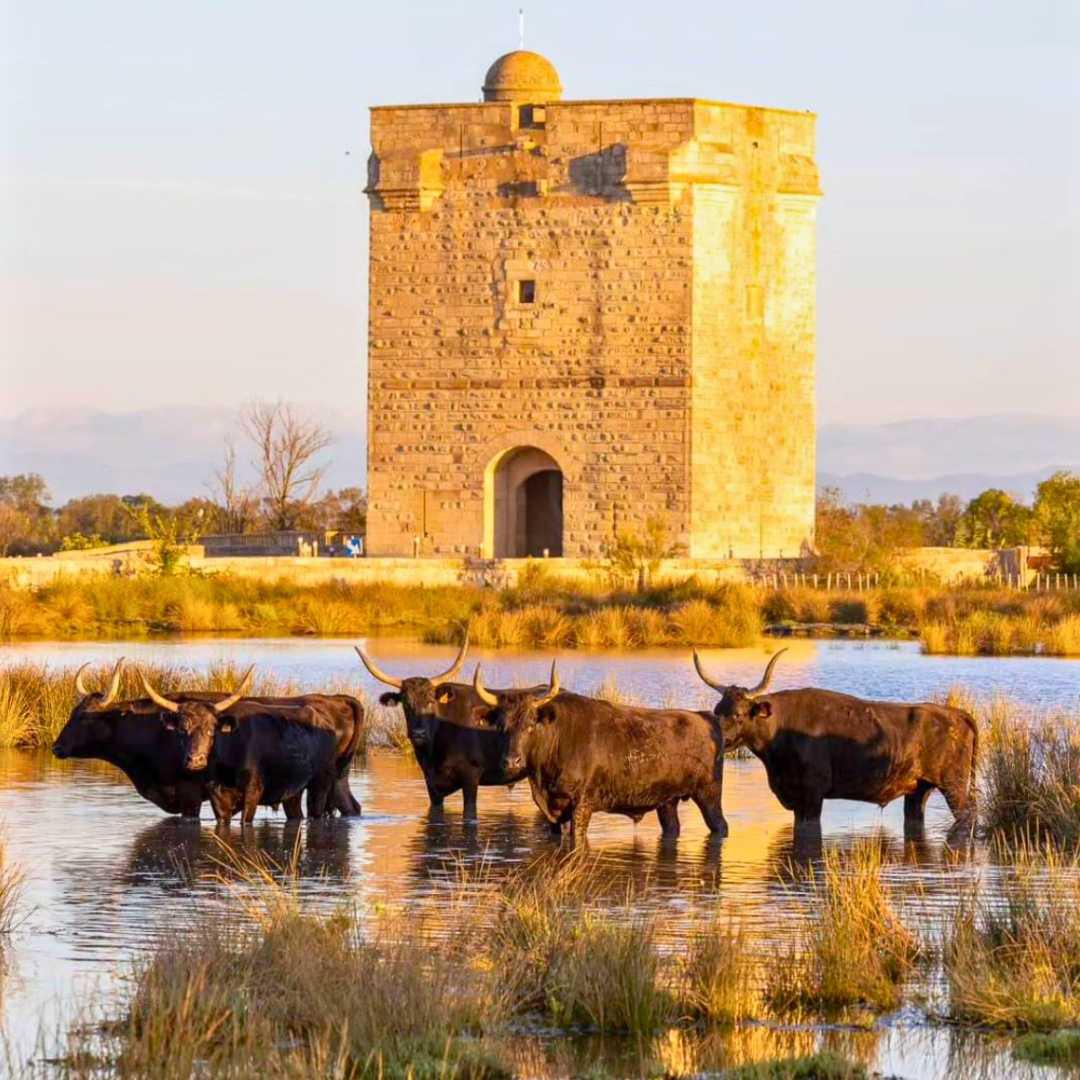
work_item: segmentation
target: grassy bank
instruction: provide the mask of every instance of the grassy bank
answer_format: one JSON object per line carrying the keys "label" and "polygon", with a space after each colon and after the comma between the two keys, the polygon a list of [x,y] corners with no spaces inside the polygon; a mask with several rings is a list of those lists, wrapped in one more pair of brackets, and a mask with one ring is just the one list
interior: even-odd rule
{"label": "grassy bank", "polygon": [[[0,748],[38,749],[50,747],[67,720],[78,699],[75,687],[75,668],[55,668],[31,662],[24,662],[0,668]],[[229,691],[236,688],[245,670],[235,663],[215,663],[203,672],[181,665],[141,663],[137,667],[145,672],[155,688],[166,694],[186,690]],[[347,693],[357,697],[367,705],[366,696],[357,683],[342,679],[310,687],[257,669],[253,687],[253,694],[264,696],[288,696],[306,692]],[[403,724],[398,711],[366,707],[364,746],[395,746],[404,744]],[[120,694],[120,699],[144,697],[144,692],[133,664],[124,673]],[[112,668],[104,666],[86,670],[85,679],[90,688],[101,688],[107,684]]]}
{"label": "grassy bank", "polygon": [[330,583],[299,585],[286,579],[260,581],[226,574],[117,577],[86,576],[59,580],[33,591],[0,585],[0,639],[131,638],[180,633],[341,636],[388,632],[413,633],[435,643],[456,640],[460,624],[471,620],[476,644],[495,647],[624,648],[703,645],[736,647],[754,644],[764,632],[838,632],[919,638],[929,653],[1080,655],[1080,592],[1026,593],[988,587],[893,587],[854,592],[803,587],[773,588],[688,581],[637,592],[612,587],[600,571],[592,583],[564,580],[537,564],[515,588],[483,589],[468,585],[439,587]]}

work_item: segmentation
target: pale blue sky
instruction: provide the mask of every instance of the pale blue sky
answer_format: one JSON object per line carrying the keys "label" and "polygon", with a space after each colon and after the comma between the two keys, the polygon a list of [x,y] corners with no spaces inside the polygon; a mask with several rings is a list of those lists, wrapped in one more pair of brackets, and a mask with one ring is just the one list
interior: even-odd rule
{"label": "pale blue sky", "polygon": [[[0,416],[49,405],[125,409],[171,402],[233,404],[257,394],[360,410],[362,403],[365,329],[367,105],[378,103],[475,100],[489,61],[516,45],[516,2],[382,4],[261,0],[2,0],[0,195]],[[819,404],[823,422],[1028,411],[1080,416],[1080,256],[1078,252],[1080,5],[1075,1],[734,3],[555,0],[527,5],[527,45],[554,60],[570,98],[692,95],[817,111],[824,192],[819,221]]]}

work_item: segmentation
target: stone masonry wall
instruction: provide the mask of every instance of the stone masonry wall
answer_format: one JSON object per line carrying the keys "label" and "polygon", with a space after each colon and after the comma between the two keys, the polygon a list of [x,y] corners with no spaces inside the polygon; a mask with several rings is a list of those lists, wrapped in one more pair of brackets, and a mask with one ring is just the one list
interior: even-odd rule
{"label": "stone masonry wall", "polygon": [[[564,555],[594,557],[617,530],[662,515],[671,538],[693,556],[757,556],[763,535],[767,555],[794,555],[813,530],[813,430],[812,245],[790,261],[772,195],[782,182],[792,131],[812,170],[805,189],[816,192],[811,117],[751,110],[766,117],[749,123],[746,108],[682,101],[550,102],[543,129],[521,129],[517,109],[509,103],[379,108],[372,113],[369,378],[369,552],[373,555],[410,555],[417,535],[424,555],[478,554],[485,546],[485,494],[494,461],[511,448],[534,445],[554,457],[564,473]],[[755,123],[768,130],[770,166],[765,171],[743,161]],[[771,449],[761,434],[785,408],[793,426]],[[744,303],[749,305],[769,331],[743,329]],[[519,302],[518,282],[536,282],[535,303]],[[751,254],[767,250],[767,271]],[[803,481],[809,461],[809,508]]]}

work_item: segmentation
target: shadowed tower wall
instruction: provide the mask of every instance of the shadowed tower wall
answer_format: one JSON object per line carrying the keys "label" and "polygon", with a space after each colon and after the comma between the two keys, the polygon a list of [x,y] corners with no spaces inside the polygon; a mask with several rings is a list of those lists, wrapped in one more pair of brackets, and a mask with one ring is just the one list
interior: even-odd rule
{"label": "shadowed tower wall", "polygon": [[671,539],[695,557],[794,556],[812,540],[814,475],[814,208],[818,192],[811,115],[688,100],[564,102],[554,69],[533,53],[501,57],[488,74],[484,103],[373,108],[370,169],[369,486],[368,551],[376,556],[420,553],[510,555],[550,553],[576,557],[596,556],[617,531],[662,516]]}

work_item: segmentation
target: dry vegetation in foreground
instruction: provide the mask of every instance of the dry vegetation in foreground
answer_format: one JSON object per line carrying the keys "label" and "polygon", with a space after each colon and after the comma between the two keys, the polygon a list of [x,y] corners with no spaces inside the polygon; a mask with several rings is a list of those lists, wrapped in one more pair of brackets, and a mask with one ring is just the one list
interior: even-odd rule
{"label": "dry vegetation in foreground", "polygon": [[538,562],[528,569],[514,588],[484,589],[469,585],[434,587],[336,582],[302,586],[283,578],[263,581],[223,574],[66,577],[32,591],[0,584],[0,639],[129,638],[181,633],[340,636],[395,631],[418,633],[431,642],[456,641],[460,623],[473,620],[475,644],[494,647],[627,648],[699,645],[738,647],[756,643],[764,628],[832,627],[892,636],[919,636],[927,653],[1004,655],[1017,654],[1080,655],[1080,592],[1020,592],[993,587],[893,586],[856,591],[818,589],[804,586],[773,588],[735,584],[706,585],[693,579],[676,584],[657,584],[640,591],[613,584],[601,569],[592,583],[560,578]]}
{"label": "dry vegetation in foreground", "polygon": [[[121,997],[107,1012],[82,1016],[69,1031],[56,1071],[67,1078],[116,1077],[185,1078],[192,1075],[303,1077],[502,1077],[517,1071],[508,1038],[526,1032],[594,1031],[625,1038],[674,1076],[698,1074],[714,1040],[723,1057],[763,1058],[721,1074],[740,1078],[865,1077],[866,1063],[829,1053],[773,1061],[777,1043],[741,1035],[770,1032],[775,1023],[837,1017],[838,1007],[857,1005],[865,1013],[894,1009],[916,957],[915,938],[901,924],[881,886],[881,852],[871,843],[829,853],[804,902],[812,918],[789,956],[752,952],[738,927],[716,920],[699,928],[685,951],[659,949],[655,925],[629,892],[610,906],[619,884],[584,852],[538,860],[498,886],[483,870],[465,874],[439,907],[439,927],[429,926],[423,909],[361,913],[351,908],[320,917],[301,910],[296,887],[297,864],[278,868],[250,850],[235,851],[222,842],[220,878],[230,891],[230,918],[200,916],[137,963]],[[1080,1002],[1080,867],[1032,848],[1003,882],[1004,903],[972,893],[945,932],[941,952],[952,1020],[1022,1032],[1076,1026]],[[695,1039],[700,1049],[677,1052],[680,1031]],[[1053,1040],[1061,1056],[1074,1052],[1067,1033]],[[588,1076],[613,1075],[600,1064]],[[794,970],[778,984],[778,969]]]}
{"label": "dry vegetation in foreground", "polygon": [[1030,846],[1012,853],[1012,864],[1001,868],[1003,900],[992,900],[974,888],[964,899],[946,934],[942,957],[948,982],[950,1014],[958,1021],[1011,1030],[1044,1032],[1080,1026],[1080,862],[1065,859],[1052,848]]}
{"label": "dry vegetation in foreground", "polygon": [[[77,702],[74,680],[75,668],[55,668],[31,661],[0,667],[0,748],[34,749],[51,746]],[[286,696],[307,692],[346,693],[358,697],[366,705],[365,744],[361,750],[371,746],[398,746],[404,744],[404,727],[398,712],[370,707],[363,691],[357,683],[345,680],[308,687],[257,669],[253,691],[255,695]],[[243,676],[244,667],[234,662],[218,662],[202,672],[182,665],[141,663],[137,666],[147,674],[154,686],[166,694],[183,690],[227,691],[235,688]],[[120,697],[141,698],[144,694],[132,665],[124,673]],[[111,671],[110,664],[87,670],[89,686],[105,686]]]}
{"label": "dry vegetation in foreground", "polygon": [[1000,842],[1024,848],[1032,841],[1049,842],[1064,850],[1080,850],[1080,711],[1040,713],[1001,696],[992,700],[984,708],[976,705],[969,691],[960,686],[949,693],[946,703],[964,708],[976,716],[980,730],[978,800],[980,832]]}
{"label": "dry vegetation in foreground", "polygon": [[846,856],[834,849],[826,850],[820,870],[809,869],[803,883],[808,893],[809,916],[789,954],[773,967],[766,990],[769,999],[776,1009],[836,1010],[854,1006],[885,1010],[896,1008],[900,1004],[902,983],[922,950],[914,935],[903,925],[886,892],[881,879],[882,860],[880,846],[869,840],[856,844]]}

